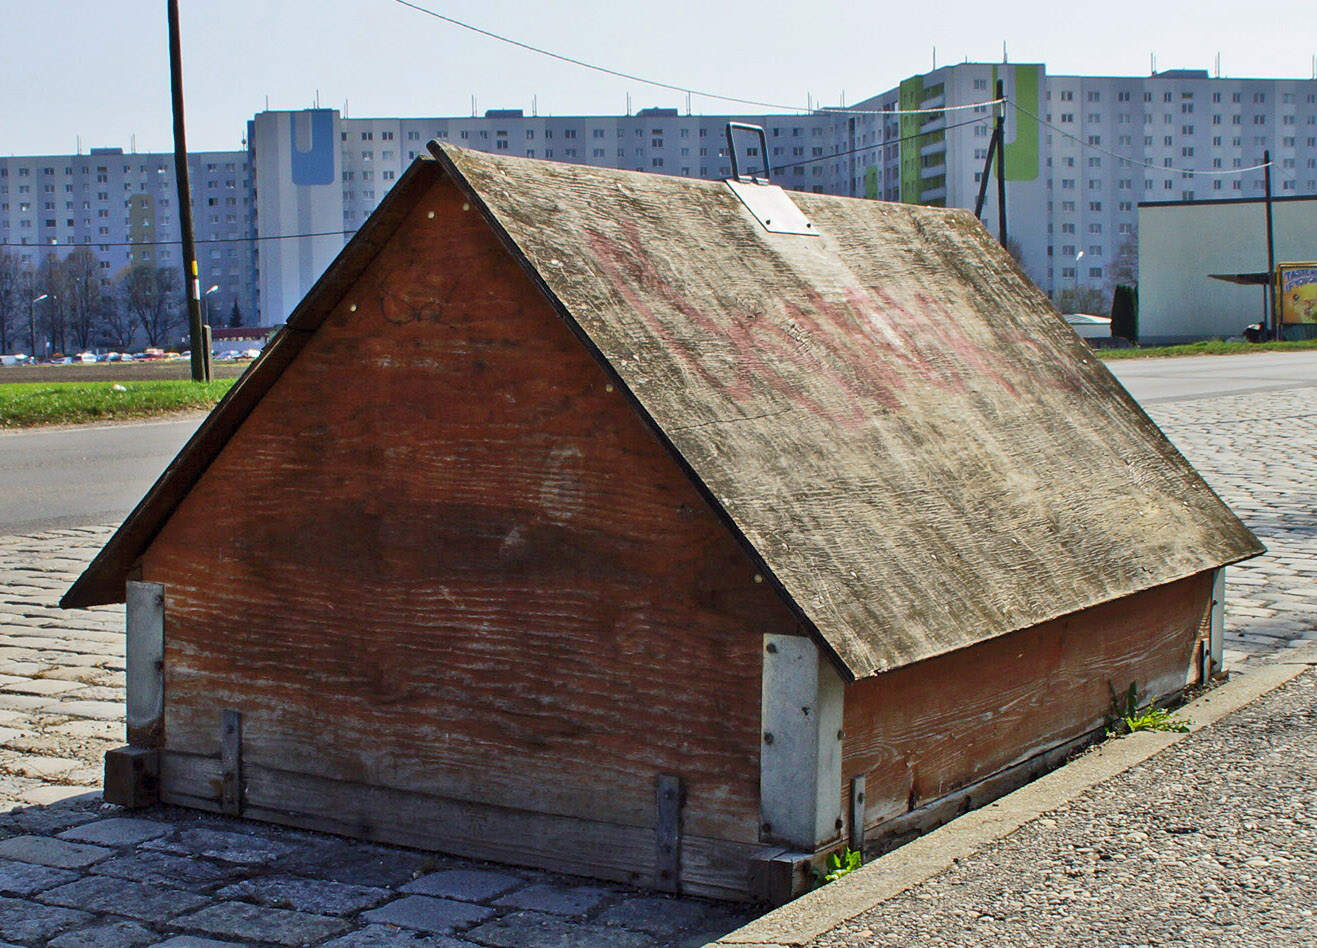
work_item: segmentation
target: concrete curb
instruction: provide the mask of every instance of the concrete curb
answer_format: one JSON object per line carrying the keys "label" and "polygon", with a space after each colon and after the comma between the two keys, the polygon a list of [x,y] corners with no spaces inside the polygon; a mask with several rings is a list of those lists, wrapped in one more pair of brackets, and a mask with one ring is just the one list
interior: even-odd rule
{"label": "concrete curb", "polygon": [[[805,945],[824,933],[933,876],[1046,813],[1059,808],[1096,785],[1131,768],[1189,736],[1185,733],[1141,732],[1100,745],[1095,750],[984,807],[960,817],[836,881],[783,906],[706,946],[738,946],[742,948],[786,948]],[[1189,719],[1192,733],[1207,727],[1289,681],[1317,662],[1317,643],[1281,655],[1277,661],[1248,670],[1179,709],[1178,714]]]}

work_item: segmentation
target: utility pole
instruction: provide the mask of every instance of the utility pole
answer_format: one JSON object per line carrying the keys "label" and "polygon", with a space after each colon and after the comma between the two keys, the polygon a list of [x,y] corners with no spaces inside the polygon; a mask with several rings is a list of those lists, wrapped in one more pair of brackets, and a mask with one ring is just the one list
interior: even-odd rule
{"label": "utility pole", "polygon": [[1267,285],[1268,289],[1267,302],[1272,338],[1278,341],[1281,337],[1280,315],[1278,311],[1276,295],[1273,214],[1273,202],[1271,180],[1271,162],[1269,150],[1264,150],[1264,177],[1267,254]]}
{"label": "utility pole", "polygon": [[997,152],[997,163],[996,168],[998,208],[999,240],[1003,248],[1007,248],[1008,241],[1005,179],[1004,120],[1004,82],[999,78],[996,83],[997,113],[995,132]]}
{"label": "utility pole", "polygon": [[170,53],[170,60],[176,184],[178,190],[184,269],[184,283],[189,315],[189,332],[191,344],[191,372],[193,381],[208,382],[212,379],[208,335],[202,319],[199,276],[196,258],[185,132],[184,109],[178,0],[167,0]]}

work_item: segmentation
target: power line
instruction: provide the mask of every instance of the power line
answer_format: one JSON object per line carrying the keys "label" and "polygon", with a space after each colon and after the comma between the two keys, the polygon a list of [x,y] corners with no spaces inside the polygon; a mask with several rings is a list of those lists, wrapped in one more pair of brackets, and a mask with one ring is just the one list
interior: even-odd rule
{"label": "power line", "polygon": [[[529,44],[434,11],[407,0],[393,0],[400,5],[466,30],[533,53],[604,74],[689,95],[756,107],[797,113],[803,111],[800,107],[747,99],[698,90],[609,68]],[[906,110],[850,110],[842,108],[828,108],[820,110],[830,114],[885,115],[923,114],[966,109],[996,104],[1001,100],[991,100],[983,102],[957,106]]]}
{"label": "power line", "polygon": [[[121,247],[178,246],[179,240],[144,241],[137,242],[131,241],[96,241],[85,243],[39,244],[29,244],[6,242],[0,242],[0,247],[26,248],[40,250]],[[261,235],[241,237],[200,239],[194,242],[198,244],[212,244],[235,243],[354,235],[357,229],[348,230],[276,235]]]}
{"label": "power line", "polygon": [[921,132],[899,138],[890,139],[820,157],[815,157],[802,161],[774,166],[774,171],[827,161],[835,158],[844,157],[928,136],[936,133],[986,122],[992,120],[991,115],[980,118],[967,120],[927,132]]}

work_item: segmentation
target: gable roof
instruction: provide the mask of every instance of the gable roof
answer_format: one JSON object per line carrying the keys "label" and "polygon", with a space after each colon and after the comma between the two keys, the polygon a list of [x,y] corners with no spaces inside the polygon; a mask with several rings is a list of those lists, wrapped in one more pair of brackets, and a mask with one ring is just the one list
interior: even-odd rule
{"label": "gable roof", "polygon": [[788,601],[849,676],[857,678],[920,660],[1257,554],[1259,546],[969,212],[792,193],[818,237],[769,233],[726,184],[493,156],[432,144],[436,160],[417,161],[289,319],[288,323],[66,596],[66,606],[119,599],[127,570],[238,424],[436,177],[452,176],[582,342],[608,371]]}

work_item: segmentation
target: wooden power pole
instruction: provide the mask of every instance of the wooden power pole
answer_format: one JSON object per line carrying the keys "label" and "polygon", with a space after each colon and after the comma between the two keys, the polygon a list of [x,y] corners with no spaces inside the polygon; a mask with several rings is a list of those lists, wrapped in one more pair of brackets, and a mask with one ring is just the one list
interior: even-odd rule
{"label": "wooden power pole", "polygon": [[196,258],[189,176],[186,148],[178,0],[167,0],[169,34],[173,125],[175,152],[175,176],[179,200],[185,292],[187,299],[191,356],[191,372],[193,381],[206,382],[211,381],[211,369],[208,332],[202,321],[199,272]]}

